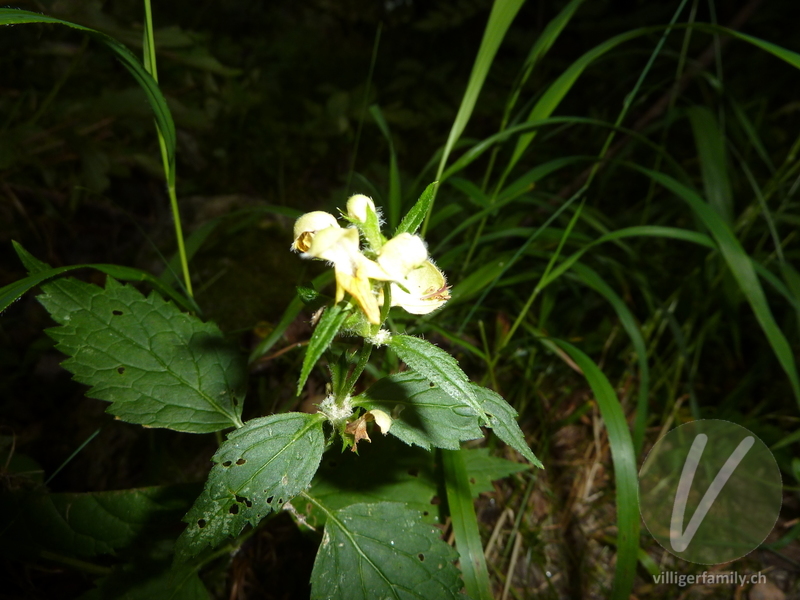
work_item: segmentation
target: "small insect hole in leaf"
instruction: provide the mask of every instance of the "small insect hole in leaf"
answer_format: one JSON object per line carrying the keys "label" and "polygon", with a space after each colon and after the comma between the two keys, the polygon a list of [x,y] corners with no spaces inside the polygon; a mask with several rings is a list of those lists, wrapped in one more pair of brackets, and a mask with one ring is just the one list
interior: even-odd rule
{"label": "small insect hole in leaf", "polygon": [[234,397],[233,398],[232,400],[233,406],[237,406],[239,405],[239,401],[238,398]]}
{"label": "small insect hole in leaf", "polygon": [[437,505],[441,504],[441,499],[437,496],[439,495],[434,495],[436,496],[433,496],[430,502],[433,505]]}
{"label": "small insect hole in leaf", "polygon": [[198,520],[197,524],[199,528],[204,528],[206,525],[206,521],[203,519],[199,519],[201,520]]}
{"label": "small insect hole in leaf", "polygon": [[244,504],[249,508],[253,507],[252,506],[252,502],[249,500],[245,498],[244,500]]}
{"label": "small insect hole in leaf", "polygon": [[422,515],[427,517],[429,514],[429,512],[427,511],[423,511]]}
{"label": "small insect hole in leaf", "polygon": [[112,314],[116,316],[120,316],[123,315],[123,312],[119,310],[114,310],[113,309]]}
{"label": "small insect hole in leaf", "polygon": [[222,466],[227,468],[231,466],[232,465],[232,461],[229,460],[222,463]]}
{"label": "small insect hole in leaf", "polygon": [[431,388],[435,387],[435,383],[431,382],[430,381],[429,385]]}
{"label": "small insect hole in leaf", "polygon": [[123,374],[125,371],[125,367],[119,367],[117,370],[117,371],[119,374]]}
{"label": "small insect hole in leaf", "polygon": [[273,498],[275,497],[271,496],[269,497],[266,499],[267,504],[272,504]]}
{"label": "small insect hole in leaf", "polygon": [[237,460],[235,464],[240,466],[245,464],[246,463],[246,459],[241,458]]}
{"label": "small insect hole in leaf", "polygon": [[414,477],[418,477],[419,473],[419,469],[417,468],[409,468],[407,472],[410,476]]}
{"label": "small insect hole in leaf", "polygon": [[236,495],[235,498],[236,502],[242,504],[247,502],[247,499],[244,497]]}
{"label": "small insect hole in leaf", "polygon": [[420,553],[418,554],[418,558],[421,562],[424,561],[425,557],[424,554]]}
{"label": "small insect hole in leaf", "polygon": [[229,508],[229,513],[232,514],[238,514],[239,510],[239,505],[237,504],[232,504]]}

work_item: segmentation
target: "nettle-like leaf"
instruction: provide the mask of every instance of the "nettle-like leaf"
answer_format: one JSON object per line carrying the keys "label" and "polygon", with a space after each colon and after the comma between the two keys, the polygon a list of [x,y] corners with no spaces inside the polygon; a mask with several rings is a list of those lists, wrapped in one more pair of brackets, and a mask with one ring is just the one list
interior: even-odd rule
{"label": "nettle-like leaf", "polygon": [[490,425],[495,433],[500,439],[523,455],[526,459],[539,468],[543,468],[541,461],[535,456],[528,445],[516,419],[518,415],[515,409],[511,406],[498,394],[490,389],[474,385],[474,390],[485,411],[489,414]]}
{"label": "nettle-like leaf", "polygon": [[246,383],[246,365],[238,350],[226,341],[216,324],[203,322],[183,312],[153,292],[147,298],[132,286],[124,285],[109,277],[105,289],[70,278],[56,281],[42,286],[44,293],[37,298],[61,327],[48,329],[47,333],[58,342],[56,348],[71,357],[61,364],[74,375],[74,379],[90,387],[87,396],[111,402],[108,412],[128,422],[195,433],[211,432],[243,424],[240,419]]}
{"label": "nettle-like leaf", "polygon": [[[373,436],[373,442],[359,454],[345,452],[340,455],[325,455],[307,493],[330,511],[336,511],[350,505],[365,502],[400,502],[422,514],[422,520],[432,524],[440,522],[440,492],[441,474],[437,472],[436,454],[415,446],[410,446],[391,436]],[[462,449],[473,498],[494,489],[491,482],[531,468],[528,464],[515,462],[489,454],[488,448]],[[298,512],[304,516],[308,525],[319,527],[325,524],[326,515],[302,494],[292,501]]]}
{"label": "nettle-like leaf", "polygon": [[102,554],[112,554],[117,550],[128,547],[144,538],[151,540],[162,535],[174,536],[170,530],[189,506],[199,490],[199,484],[183,485],[85,493],[48,494],[43,491],[30,491],[3,494],[0,498],[0,551],[7,556],[36,555],[44,549],[66,556],[91,557]]}
{"label": "nettle-like leaf", "polygon": [[473,497],[477,497],[482,493],[495,491],[492,482],[531,468],[528,464],[514,462],[501,457],[490,455],[489,448],[476,448],[462,451],[465,465],[469,478],[470,487]]}
{"label": "nettle-like leaf", "polygon": [[329,511],[322,541],[314,565],[311,582],[313,599],[340,600],[372,600],[376,598],[442,600],[459,598],[462,583],[454,562],[458,556],[457,552],[442,540],[440,530],[421,521],[419,512],[407,508],[404,504],[393,502],[383,502],[372,504],[354,504],[337,511]]}
{"label": "nettle-like leaf", "polygon": [[454,450],[460,448],[460,442],[484,437],[477,418],[471,407],[447,394],[437,385],[420,373],[411,371],[388,376],[380,380],[358,397],[353,399],[353,404],[370,410],[380,409],[392,416],[392,423],[389,433],[410,445],[416,444],[426,449],[436,447]]}
{"label": "nettle-like leaf", "polygon": [[457,401],[462,402],[471,408],[482,424],[489,425],[488,419],[481,404],[477,399],[466,375],[452,356],[429,342],[420,338],[404,335],[393,335],[388,344],[395,352],[409,367],[440,387],[447,394]]}
{"label": "nettle-like leaf", "polygon": [[323,416],[319,414],[287,413],[249,420],[243,428],[232,432],[213,457],[214,466],[210,473],[204,490],[184,519],[188,525],[176,544],[179,557],[185,559],[197,554],[207,546],[215,547],[229,537],[236,537],[248,523],[254,527],[269,513],[280,508],[309,485],[319,465],[324,448]]}
{"label": "nettle-like leaf", "polygon": [[[446,393],[435,383],[418,372],[404,372],[381,379],[362,394],[353,399],[353,404],[369,410],[380,409],[392,416],[392,424],[389,433],[409,444],[415,444],[427,449],[432,446],[447,449],[459,449],[461,441],[477,439],[483,436],[478,419],[471,407],[459,398]],[[489,425],[500,439],[519,452],[531,463],[542,468],[542,464],[531,451],[516,420],[517,413],[504,399],[492,390],[473,384],[466,385],[488,415]]]}

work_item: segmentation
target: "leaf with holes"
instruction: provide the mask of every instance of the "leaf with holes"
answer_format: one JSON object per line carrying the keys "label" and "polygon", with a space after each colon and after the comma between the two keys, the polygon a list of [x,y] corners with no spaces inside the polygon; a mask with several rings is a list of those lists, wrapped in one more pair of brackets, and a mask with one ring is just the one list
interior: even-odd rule
{"label": "leaf with holes", "polygon": [[518,413],[499,395],[490,389],[473,385],[474,391],[484,409],[489,415],[490,425],[497,436],[504,442],[516,450],[530,462],[540,468],[544,468],[540,460],[535,456],[528,445],[516,419]]}
{"label": "leaf with holes", "polygon": [[388,345],[393,349],[399,358],[415,371],[440,387],[443,391],[454,399],[463,403],[473,410],[476,416],[480,419],[482,424],[489,425],[488,419],[481,404],[477,399],[466,375],[452,356],[429,342],[420,338],[404,335],[393,335],[390,340]]}
{"label": "leaf with holes", "polygon": [[184,560],[199,553],[207,546],[215,547],[229,537],[238,535],[247,524],[254,527],[273,510],[277,510],[309,485],[319,465],[324,448],[323,416],[319,414],[287,413],[250,420],[242,428],[232,432],[213,457],[214,464],[202,493],[184,519],[188,526],[177,542],[178,557]]}
{"label": "leaf with holes", "polygon": [[371,504],[354,504],[338,511],[329,511],[312,497],[308,498],[328,513],[322,542],[315,561],[311,579],[312,599],[343,600],[372,600],[376,598],[413,599],[434,599],[441,600],[458,598],[462,583],[454,562],[458,556],[456,551],[441,539],[441,532],[433,526],[421,522],[419,513],[400,503],[386,502]]}
{"label": "leaf with holes", "polygon": [[426,449],[433,447],[448,449],[459,449],[461,441],[476,439],[483,437],[475,412],[466,404],[452,397],[421,374],[412,371],[389,376],[380,380],[361,395],[353,399],[353,404],[370,410],[379,409],[392,416],[392,425],[388,432],[410,445],[415,444]]}
{"label": "leaf with holes", "polygon": [[46,331],[57,343],[56,348],[71,357],[61,364],[74,375],[74,379],[90,386],[87,396],[111,402],[108,411],[124,421],[194,433],[212,432],[242,424],[240,418],[246,383],[246,365],[238,350],[226,341],[217,326],[184,313],[153,292],[147,298],[132,286],[124,285],[109,277],[105,289],[70,278],[46,284],[38,299],[60,326]]}

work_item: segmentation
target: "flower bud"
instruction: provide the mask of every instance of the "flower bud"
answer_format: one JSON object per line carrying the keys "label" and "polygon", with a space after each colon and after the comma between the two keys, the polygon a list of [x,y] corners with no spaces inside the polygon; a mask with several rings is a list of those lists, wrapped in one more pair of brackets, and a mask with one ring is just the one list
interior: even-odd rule
{"label": "flower bud", "polygon": [[322,211],[315,211],[305,214],[298,218],[294,225],[294,242],[292,246],[293,251],[307,252],[311,246],[313,238],[318,231],[331,227],[340,228],[336,219],[332,214]]}
{"label": "flower bud", "polygon": [[372,199],[362,194],[357,194],[350,197],[347,202],[347,206],[348,216],[354,221],[361,223],[367,222],[369,212],[376,214],[376,208]]}

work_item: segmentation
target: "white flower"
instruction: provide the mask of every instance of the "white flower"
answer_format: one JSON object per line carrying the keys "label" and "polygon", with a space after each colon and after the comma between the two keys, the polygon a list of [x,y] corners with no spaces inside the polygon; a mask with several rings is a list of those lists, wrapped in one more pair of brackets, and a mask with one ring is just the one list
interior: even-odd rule
{"label": "white flower", "polygon": [[394,282],[391,286],[391,305],[400,307],[412,314],[427,314],[443,306],[451,298],[444,274],[429,260],[408,274],[406,278],[401,282],[406,291]]}
{"label": "white flower", "polygon": [[305,214],[298,218],[294,225],[294,241],[292,247],[294,251],[307,252],[316,233],[321,230],[331,227],[336,228],[340,228],[336,219],[332,214],[322,211],[315,211]]}
{"label": "white flower", "polygon": [[397,281],[402,282],[410,272],[424,264],[428,257],[427,250],[424,243],[420,237],[406,233],[401,233],[384,244],[377,259],[378,264]]}

